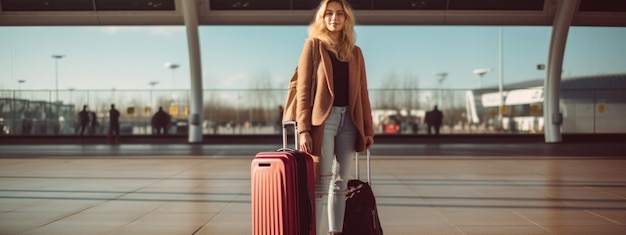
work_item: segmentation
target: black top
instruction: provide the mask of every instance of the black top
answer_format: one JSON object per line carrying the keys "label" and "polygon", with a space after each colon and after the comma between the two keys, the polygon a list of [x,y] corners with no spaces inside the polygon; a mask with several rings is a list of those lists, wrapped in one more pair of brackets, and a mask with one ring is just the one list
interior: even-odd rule
{"label": "black top", "polygon": [[333,72],[333,76],[334,90],[335,96],[333,106],[348,106],[349,100],[348,102],[349,90],[349,71],[348,62],[343,62],[337,59],[337,56],[333,52],[329,51],[328,52],[330,55],[332,63]]}

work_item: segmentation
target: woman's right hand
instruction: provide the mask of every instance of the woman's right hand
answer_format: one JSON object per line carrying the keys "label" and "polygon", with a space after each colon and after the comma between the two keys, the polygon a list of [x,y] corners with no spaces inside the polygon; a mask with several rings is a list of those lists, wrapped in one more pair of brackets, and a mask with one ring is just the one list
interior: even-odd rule
{"label": "woman's right hand", "polygon": [[366,149],[370,149],[374,142],[373,137],[369,136],[366,139]]}
{"label": "woman's right hand", "polygon": [[313,142],[312,144],[312,139],[309,133],[308,132],[304,132],[299,134],[299,151],[305,152],[311,154],[313,149],[312,148]]}

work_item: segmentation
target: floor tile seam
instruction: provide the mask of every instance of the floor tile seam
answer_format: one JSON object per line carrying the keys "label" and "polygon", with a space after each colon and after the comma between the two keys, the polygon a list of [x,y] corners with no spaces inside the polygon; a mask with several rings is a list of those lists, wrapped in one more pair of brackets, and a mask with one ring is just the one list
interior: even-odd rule
{"label": "floor tile seam", "polygon": [[[447,187],[470,188],[478,188],[482,187],[486,189],[495,189],[518,190],[538,188],[553,187],[557,187],[561,189],[573,189],[580,188],[582,185],[572,184],[543,184],[539,183],[533,184],[529,183],[523,184],[490,183],[474,183],[466,182],[468,183],[460,182],[453,183],[441,182],[435,182],[431,183],[425,182],[390,182],[388,181],[384,183],[380,181],[374,183],[386,186],[385,188],[400,187],[407,187],[416,189],[420,188],[425,189],[443,189]],[[621,199],[615,199],[615,201],[626,201],[626,200],[619,198]],[[620,187],[624,187],[624,185],[619,185]]]}
{"label": "floor tile seam", "polygon": [[194,231],[193,230],[192,235],[194,235],[201,231],[203,229],[216,217],[223,211],[223,209],[227,207],[229,205],[227,205],[218,212],[213,214],[213,216],[206,221]]}
{"label": "floor tile seam", "polygon": [[626,199],[626,197],[625,197],[621,195],[609,192],[608,192],[601,190],[598,189],[594,187],[586,185],[585,188],[587,188],[594,191],[611,196],[623,199]]}
{"label": "floor tile seam", "polygon": [[[615,223],[619,225],[625,225],[619,222],[606,217],[600,215],[591,211],[588,209],[581,209],[586,213],[590,214],[593,216],[598,217],[604,220],[606,220],[610,222]],[[579,206],[571,202],[566,202],[568,201],[564,202],[564,203],[575,208]],[[551,194],[550,197],[553,197]]]}
{"label": "floor tile seam", "polygon": [[534,161],[538,160],[555,161],[582,160],[591,160],[598,161],[605,160],[622,161],[626,160],[626,157],[614,157],[584,156],[516,156],[490,156],[468,155],[464,156],[452,155],[436,155],[422,156],[416,155],[412,156],[400,155],[385,155],[387,156],[372,157],[372,161],[384,160],[392,161],[413,160],[456,161],[491,161],[495,160],[512,161]]}
{"label": "floor tile seam", "polygon": [[586,212],[592,215],[606,220],[621,226],[623,226],[626,224],[620,223],[620,222],[609,218],[601,215],[589,210],[583,210]]}
{"label": "floor tile seam", "polygon": [[[13,208],[9,211],[3,211],[3,213],[17,213],[22,212],[22,209],[27,208],[34,206],[38,206],[38,205],[46,203],[46,201],[42,200],[40,201],[36,201],[32,203],[24,204],[22,204],[18,207]],[[15,195],[16,194],[12,194],[10,195],[4,195],[0,196],[0,201],[4,200],[2,199],[8,199],[4,197],[14,197]],[[20,198],[19,198],[16,200],[25,200]]]}
{"label": "floor tile seam", "polygon": [[552,234],[556,234],[556,233],[545,227],[531,219],[518,212],[515,210],[511,209],[510,211],[518,216],[540,228]]}
{"label": "floor tile seam", "polygon": [[560,209],[570,209],[581,210],[586,211],[592,209],[600,209],[598,210],[605,209],[617,209],[615,208],[624,209],[621,207],[612,207],[608,206],[602,207],[595,207],[580,205],[578,205],[573,202],[567,198],[556,196],[550,193],[545,193],[545,196],[553,200],[561,201],[565,205],[561,206],[555,206],[547,207],[545,208]]}
{"label": "floor tile seam", "polygon": [[165,180],[168,180],[174,178],[175,176],[187,171],[191,169],[193,169],[194,165],[190,166],[192,167],[186,166],[188,167],[181,167],[184,169],[176,171],[175,172],[163,177],[155,177],[153,181],[152,179],[152,182],[139,187],[131,192],[128,192],[124,195],[127,195],[140,191],[149,187]]}
{"label": "floor tile seam", "polygon": [[[132,191],[126,192],[122,195],[114,200],[116,200],[126,195],[139,194],[142,190],[161,182],[165,180],[176,179],[174,177],[190,170],[192,170],[196,167],[199,167],[196,165],[190,165],[192,166],[187,166],[182,169],[170,174],[167,176],[156,178],[151,182],[139,187],[136,189]],[[219,213],[220,212],[226,207],[234,202],[234,200],[230,200],[227,205],[218,212]],[[169,200],[165,200],[168,201],[172,201],[170,198]]]}
{"label": "floor tile seam", "polygon": [[182,155],[180,154],[164,155],[100,155],[92,156],[87,154],[83,154],[74,156],[68,155],[47,155],[47,153],[38,153],[39,156],[32,156],[31,152],[27,155],[9,156],[4,156],[0,154],[0,160],[35,160],[39,159],[46,160],[77,160],[75,159],[84,160],[114,160],[125,159],[158,160],[221,160],[228,159],[245,160],[249,159],[252,160],[255,156],[236,156],[226,155],[224,151],[221,152],[224,154],[218,155],[216,154],[199,156],[195,155]]}
{"label": "floor tile seam", "polygon": [[35,227],[24,232],[25,233],[27,233],[44,227],[52,224],[66,219],[75,215],[77,215],[85,211],[100,205],[106,202],[107,201],[99,201],[101,202],[92,205],[85,208],[82,208],[76,211],[67,213],[64,213],[57,218],[53,220],[43,224]]}
{"label": "floor tile seam", "polygon": [[530,209],[553,210],[567,210],[572,211],[591,210],[595,209],[600,210],[625,211],[621,208],[617,209],[612,207],[596,208],[579,207],[561,206],[541,206],[525,205],[521,205],[513,204],[515,205],[505,204],[501,205],[499,204],[471,204],[458,202],[450,203],[441,203],[426,201],[423,202],[415,203],[382,202],[378,202],[377,205],[380,208],[421,208],[438,207],[452,209]]}
{"label": "floor tile seam", "polygon": [[[84,176],[80,175],[74,176],[59,176],[27,175],[0,175],[0,179],[9,179],[16,180],[14,179],[31,180],[40,180],[44,179],[49,180],[123,180],[158,180],[164,177],[152,177],[124,176],[120,177],[104,176]],[[197,178],[185,177],[170,177],[169,180],[203,180],[226,181],[243,181],[250,179],[242,177],[240,178],[231,177],[227,178],[207,177],[202,178],[198,177]]]}
{"label": "floor tile seam", "polygon": [[[236,200],[232,199],[224,200],[214,199],[210,200],[190,199],[183,199],[161,198],[135,198],[130,195],[127,199],[122,196],[116,197],[101,197],[97,198],[91,197],[74,197],[68,196],[64,197],[38,196],[23,197],[13,196],[0,196],[0,200],[8,199],[31,200],[61,200],[65,201],[72,200],[103,201],[103,202],[110,201],[116,201],[139,202],[171,202],[194,203],[223,203],[250,204],[249,200]],[[247,196],[242,194],[239,196]]]}
{"label": "floor tile seam", "polygon": [[159,205],[159,206],[149,211],[143,215],[136,218],[124,225],[119,227],[110,233],[110,234],[114,234],[120,231],[124,228],[129,226],[138,221],[142,218],[144,218],[149,215],[153,214],[160,209],[164,207],[171,202],[166,202]]}
{"label": "floor tile seam", "polygon": [[204,228],[220,214],[224,212],[224,210],[235,201],[233,196],[233,200],[232,200],[224,205],[224,206],[220,208],[220,210],[212,214],[214,215],[206,221],[193,232],[192,235],[194,235],[201,231]]}
{"label": "floor tile seam", "polygon": [[[39,194],[52,193],[50,194],[58,193],[62,193],[71,194],[75,193],[80,194],[111,194],[115,195],[119,194],[128,193],[128,191],[109,191],[95,190],[91,191],[87,190],[41,190],[19,189],[0,189],[0,192],[30,193],[35,193]],[[209,192],[199,192],[177,191],[134,191],[133,194],[142,195],[195,195],[218,196],[249,196],[251,193],[245,193],[239,192],[235,193]],[[0,197],[7,197],[7,195],[0,195]],[[87,196],[80,199],[89,199]],[[197,187],[193,189],[201,189],[201,187]],[[14,196],[13,194],[8,196]]]}
{"label": "floor tile seam", "polygon": [[467,233],[463,231],[460,227],[452,222],[440,209],[432,206],[429,206],[434,209],[435,209],[436,213],[442,218],[447,225],[453,228],[461,234],[463,235],[467,235]]}
{"label": "floor tile seam", "polygon": [[107,200],[108,201],[124,200],[123,198],[127,196],[130,196],[139,192],[144,189],[148,188],[153,185],[163,181],[165,177],[155,177],[154,179],[148,180],[143,185],[139,186],[132,190],[127,190],[119,193],[119,195],[115,197],[113,197]]}

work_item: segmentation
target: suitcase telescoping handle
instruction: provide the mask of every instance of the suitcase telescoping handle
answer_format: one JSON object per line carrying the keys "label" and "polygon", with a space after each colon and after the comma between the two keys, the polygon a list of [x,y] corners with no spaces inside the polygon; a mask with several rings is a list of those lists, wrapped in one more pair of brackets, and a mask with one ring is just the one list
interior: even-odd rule
{"label": "suitcase telescoping handle", "polygon": [[[371,176],[370,155],[370,151],[368,148],[366,151],[366,159],[367,177],[367,181],[371,187],[372,184],[371,180]],[[355,154],[356,166],[355,164],[356,172],[356,179],[359,179],[360,177],[360,173],[359,168],[360,170],[359,163],[359,152],[356,152]]]}
{"label": "suitcase telescoping handle", "polygon": [[280,150],[288,150],[289,148],[287,147],[288,143],[287,133],[287,127],[290,126],[294,126],[294,142],[295,142],[293,151],[294,150],[298,150],[298,133],[297,122],[295,121],[286,121],[282,123],[282,130],[283,144],[283,148]]}

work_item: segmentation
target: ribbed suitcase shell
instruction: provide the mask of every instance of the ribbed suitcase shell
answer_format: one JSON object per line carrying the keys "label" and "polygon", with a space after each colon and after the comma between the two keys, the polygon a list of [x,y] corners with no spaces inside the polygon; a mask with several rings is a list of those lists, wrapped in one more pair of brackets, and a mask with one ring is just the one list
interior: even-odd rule
{"label": "ribbed suitcase shell", "polygon": [[[309,155],[292,151],[278,151],[274,152],[262,152],[257,154],[251,165],[252,226],[252,233],[255,235],[287,235],[300,234],[301,226],[310,226],[309,235],[315,235],[314,188],[313,163],[312,159]],[[303,157],[306,164],[307,175],[306,174],[309,197],[303,199],[298,196],[298,172],[296,157]],[[303,212],[308,210],[305,208],[299,208],[299,200],[309,200],[310,220],[308,225],[303,225],[300,221]]]}

